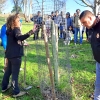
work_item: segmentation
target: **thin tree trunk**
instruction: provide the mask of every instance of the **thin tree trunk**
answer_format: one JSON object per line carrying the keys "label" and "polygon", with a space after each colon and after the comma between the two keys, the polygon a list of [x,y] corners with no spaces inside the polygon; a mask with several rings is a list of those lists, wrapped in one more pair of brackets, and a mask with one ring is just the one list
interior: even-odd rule
{"label": "thin tree trunk", "polygon": [[32,0],[29,0],[29,11],[28,18],[28,22],[30,22],[30,13],[32,4]]}
{"label": "thin tree trunk", "polygon": [[56,25],[55,25],[53,21],[52,22],[52,48],[53,54],[54,68],[54,74],[56,86],[58,83],[58,30],[56,29],[58,29]]}
{"label": "thin tree trunk", "polygon": [[48,43],[48,39],[46,33],[46,28],[44,24],[43,26],[43,30],[44,36],[44,40],[46,52],[47,62],[50,76],[50,80],[52,88],[52,100],[56,100],[55,87],[53,75],[53,70],[52,69],[50,57]]}
{"label": "thin tree trunk", "polygon": [[27,0],[25,0],[25,11],[24,15],[25,19],[25,22],[27,22]]}

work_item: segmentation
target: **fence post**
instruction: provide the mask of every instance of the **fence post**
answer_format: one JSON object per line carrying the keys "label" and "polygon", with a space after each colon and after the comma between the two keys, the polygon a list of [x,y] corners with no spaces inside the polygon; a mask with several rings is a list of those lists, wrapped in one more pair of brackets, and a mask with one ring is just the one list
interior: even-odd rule
{"label": "fence post", "polygon": [[52,29],[52,33],[51,31],[52,37],[52,51],[53,55],[54,67],[54,72],[55,82],[56,86],[58,82],[58,26],[54,24],[54,21],[52,21],[52,27],[51,25]]}
{"label": "fence post", "polygon": [[50,76],[50,79],[52,87],[52,99],[55,100],[56,100],[55,87],[53,75],[53,71],[51,65],[50,57],[48,43],[48,38],[46,33],[46,29],[45,25],[43,25],[43,29],[44,39],[46,52],[47,62]]}

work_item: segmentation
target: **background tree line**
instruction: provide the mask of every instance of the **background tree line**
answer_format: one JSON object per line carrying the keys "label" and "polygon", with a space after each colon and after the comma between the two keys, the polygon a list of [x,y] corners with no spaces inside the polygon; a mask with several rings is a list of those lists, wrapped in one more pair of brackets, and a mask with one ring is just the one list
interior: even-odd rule
{"label": "background tree line", "polygon": [[7,2],[11,1],[14,5],[12,11],[10,12],[14,13],[13,12],[17,13],[22,12],[24,15],[25,21],[30,21],[30,11],[32,8],[32,1],[34,0],[0,0],[0,11],[2,11],[2,9],[5,9],[5,4],[6,6]]}
{"label": "background tree line", "polygon": [[[34,0],[6,0],[0,0],[0,13],[1,11],[1,10],[5,8],[6,3],[7,5],[7,1],[9,2],[10,1],[14,4],[14,6],[11,12],[13,13],[14,12],[18,13],[21,12],[24,14],[25,21],[30,21],[30,15],[33,3]],[[99,9],[99,13],[100,11],[100,0],[72,0],[74,1],[78,4],[85,7],[90,7],[94,13],[96,16],[97,14]]]}

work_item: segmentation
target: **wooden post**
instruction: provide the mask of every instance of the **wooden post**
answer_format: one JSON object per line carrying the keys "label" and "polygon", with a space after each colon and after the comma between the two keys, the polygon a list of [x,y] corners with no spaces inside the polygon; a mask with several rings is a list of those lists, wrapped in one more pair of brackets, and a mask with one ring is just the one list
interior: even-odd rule
{"label": "wooden post", "polygon": [[53,48],[52,52],[53,50],[53,55],[54,67],[54,71],[56,86],[58,82],[58,26],[54,24],[53,20],[52,22],[52,27],[51,25],[52,29],[52,33],[51,31],[52,37],[52,50]]}
{"label": "wooden post", "polygon": [[24,89],[26,86],[26,63],[27,51],[27,46],[29,45],[24,45]]}
{"label": "wooden post", "polygon": [[51,65],[50,57],[49,52],[48,42],[48,38],[46,32],[46,28],[44,24],[43,26],[44,40],[45,44],[46,54],[48,66],[50,77],[50,79],[52,87],[52,99],[55,100],[56,100],[55,87],[54,82],[53,73]]}
{"label": "wooden post", "polygon": [[26,60],[27,56],[27,46],[30,46],[26,43],[24,43],[24,89],[27,90],[31,89],[33,87],[31,86],[27,86],[26,83],[26,62],[27,58]]}

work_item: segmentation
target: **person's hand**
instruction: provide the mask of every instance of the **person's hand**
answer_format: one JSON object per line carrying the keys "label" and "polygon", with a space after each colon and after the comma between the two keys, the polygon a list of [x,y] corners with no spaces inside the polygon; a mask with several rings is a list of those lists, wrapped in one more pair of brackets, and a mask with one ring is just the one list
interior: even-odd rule
{"label": "person's hand", "polygon": [[33,29],[28,32],[29,35],[35,34],[35,33],[38,29],[38,27],[36,23],[33,28]]}
{"label": "person's hand", "polygon": [[37,30],[39,26],[36,24],[34,24],[33,31],[33,32],[37,31]]}
{"label": "person's hand", "polygon": [[32,31],[34,30],[30,30],[28,33],[29,36],[35,33]]}

